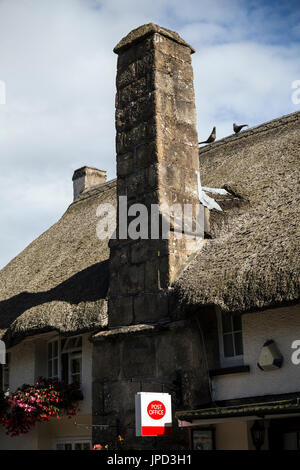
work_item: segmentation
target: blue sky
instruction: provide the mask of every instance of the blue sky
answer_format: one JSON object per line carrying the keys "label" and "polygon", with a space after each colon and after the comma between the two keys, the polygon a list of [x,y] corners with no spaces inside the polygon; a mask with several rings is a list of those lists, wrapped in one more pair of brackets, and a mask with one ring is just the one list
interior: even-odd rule
{"label": "blue sky", "polygon": [[6,83],[6,105],[0,105],[0,156],[1,160],[0,187],[1,228],[0,235],[0,269],[40,234],[59,219],[72,200],[72,172],[84,164],[108,170],[109,179],[115,177],[115,145],[114,108],[116,57],[112,50],[118,41],[132,29],[142,24],[152,22],[176,31],[197,50],[192,57],[194,71],[199,141],[205,139],[216,124],[218,138],[232,134],[232,122],[244,122],[252,126],[300,109],[291,100],[291,83],[300,79],[300,14],[299,1],[215,0],[75,0],[0,0],[0,79]]}

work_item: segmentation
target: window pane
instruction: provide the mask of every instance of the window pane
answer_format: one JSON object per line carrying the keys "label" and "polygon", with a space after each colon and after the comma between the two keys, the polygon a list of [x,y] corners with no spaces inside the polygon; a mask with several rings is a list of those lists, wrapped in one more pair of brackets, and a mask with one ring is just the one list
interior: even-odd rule
{"label": "window pane", "polygon": [[48,361],[48,377],[51,378],[52,376],[52,361]]}
{"label": "window pane", "polygon": [[75,450],[82,450],[82,446],[81,443],[75,443]]}
{"label": "window pane", "polygon": [[79,373],[81,369],[81,362],[80,358],[75,358],[77,359],[72,359],[71,364],[71,371],[72,375],[74,373]]}
{"label": "window pane", "polygon": [[70,338],[72,339],[69,339],[67,347],[71,349],[72,348],[76,347],[76,340],[78,339],[74,338]]}
{"label": "window pane", "polygon": [[61,362],[62,372],[61,377],[64,382],[64,383],[68,383],[69,375],[69,369],[68,358],[68,354],[64,353],[61,356]]}
{"label": "window pane", "polygon": [[58,341],[54,341],[56,342],[53,342],[53,357],[57,357],[58,353]]}
{"label": "window pane", "polygon": [[65,446],[65,450],[72,450],[72,444],[70,443],[66,443]]}
{"label": "window pane", "polygon": [[49,360],[52,356],[52,343],[48,343],[48,358]]}
{"label": "window pane", "polygon": [[56,377],[58,376],[58,359],[55,359],[53,362],[53,376]]}
{"label": "window pane", "polygon": [[224,348],[224,355],[225,357],[229,357],[234,356],[233,342],[233,338],[231,334],[228,334],[223,336]]}
{"label": "window pane", "polygon": [[83,450],[90,450],[90,444],[88,443],[83,443]]}
{"label": "window pane", "polygon": [[241,331],[242,329],[242,325],[241,316],[239,315],[234,315],[233,318],[233,327],[234,331]]}
{"label": "window pane", "polygon": [[222,313],[222,325],[223,333],[227,333],[232,331],[231,318],[231,316],[226,314]]}
{"label": "window pane", "polygon": [[80,385],[81,381],[81,379],[80,374],[76,374],[78,375],[72,375],[72,382],[73,384],[77,384]]}
{"label": "window pane", "polygon": [[234,334],[235,346],[235,354],[238,355],[243,355],[243,348],[242,337],[242,333],[240,332]]}

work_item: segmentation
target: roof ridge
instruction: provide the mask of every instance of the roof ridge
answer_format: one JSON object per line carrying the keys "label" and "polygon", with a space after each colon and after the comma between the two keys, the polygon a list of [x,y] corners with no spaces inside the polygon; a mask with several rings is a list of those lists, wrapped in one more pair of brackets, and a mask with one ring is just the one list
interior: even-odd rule
{"label": "roof ridge", "polygon": [[219,140],[207,145],[204,147],[199,148],[199,155],[210,151],[223,145],[225,145],[253,135],[254,134],[263,132],[287,124],[287,123],[297,121],[300,117],[300,111],[296,111],[282,116],[252,127],[240,133],[236,134],[232,134]]}
{"label": "roof ridge", "polygon": [[79,198],[72,202],[69,206],[70,207],[75,205],[80,202],[81,202],[86,199],[94,197],[100,193],[102,193],[111,189],[116,186],[117,182],[117,178],[108,181],[104,183],[100,183],[100,184],[90,187],[82,192]]}

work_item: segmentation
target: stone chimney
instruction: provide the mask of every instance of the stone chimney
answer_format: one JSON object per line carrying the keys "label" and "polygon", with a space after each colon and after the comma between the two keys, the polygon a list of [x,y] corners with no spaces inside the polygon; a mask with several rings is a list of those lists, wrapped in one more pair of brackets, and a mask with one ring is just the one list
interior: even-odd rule
{"label": "stone chimney", "polygon": [[[113,52],[118,53],[116,108],[117,193],[118,197],[126,196],[128,207],[138,203],[143,204],[150,210],[151,204],[159,204],[160,208],[164,203],[170,206],[176,203],[198,205],[197,171],[199,171],[198,143],[191,54],[195,51],[178,34],[153,24],[147,24],[132,31],[118,43]],[[166,292],[191,252],[187,242],[183,239],[176,240],[171,228],[169,239],[164,239],[161,235],[156,239],[140,239],[136,240],[119,238],[110,241],[110,283],[109,306],[109,326],[115,326],[158,321],[169,318],[170,314]],[[117,235],[120,228],[119,218],[120,202],[118,202]],[[164,216],[162,209],[159,217]]]}
{"label": "stone chimney", "polygon": [[106,182],[106,171],[91,167],[85,166],[74,171],[73,178],[72,177],[73,183],[73,192],[74,196],[73,199],[75,202],[80,195],[83,191],[97,185],[102,184]]}

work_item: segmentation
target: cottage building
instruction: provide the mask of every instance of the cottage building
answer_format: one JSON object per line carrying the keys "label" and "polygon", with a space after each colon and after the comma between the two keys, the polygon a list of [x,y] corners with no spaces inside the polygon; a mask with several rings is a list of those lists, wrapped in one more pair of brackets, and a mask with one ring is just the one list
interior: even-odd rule
{"label": "cottage building", "polygon": [[[125,433],[127,446],[131,448],[185,448],[250,449],[254,446],[292,448],[299,447],[300,419],[300,365],[292,361],[293,343],[300,338],[299,277],[299,191],[297,187],[299,166],[300,111],[214,142],[198,150],[191,55],[195,51],[176,33],[149,23],[133,31],[115,47],[118,59],[116,109],[117,179],[107,182],[104,171],[88,167],[77,170],[73,176],[74,200],[61,219],[0,271],[0,330],[8,350],[9,363],[2,367],[2,386],[13,391],[24,383],[32,383],[40,376],[80,382],[84,397],[77,417],[36,425],[33,431],[10,439],[0,429],[0,448],[60,449],[64,448],[85,449],[96,443],[113,443],[118,433]],[[204,215],[204,236],[195,243],[193,237],[176,237],[176,226],[172,223],[167,236],[128,238],[122,236],[122,210],[129,211],[126,229],[136,214],[131,208],[137,203],[147,208],[151,227],[151,204],[158,204],[160,222],[165,216],[164,207],[176,204],[197,206],[199,202],[198,169],[204,191],[214,199],[216,208],[206,207]],[[172,436],[155,438],[135,438],[134,395],[140,391],[165,392],[171,393],[174,419]],[[102,241],[96,233],[102,204],[109,204],[116,209],[116,236]]]}

